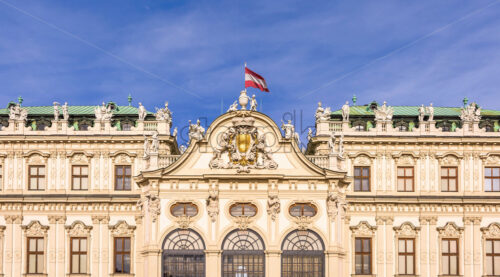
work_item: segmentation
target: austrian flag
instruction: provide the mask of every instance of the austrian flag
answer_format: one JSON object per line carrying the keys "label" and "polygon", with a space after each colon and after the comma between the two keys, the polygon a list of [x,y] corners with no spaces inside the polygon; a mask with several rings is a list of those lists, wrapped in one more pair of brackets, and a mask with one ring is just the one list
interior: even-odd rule
{"label": "austrian flag", "polygon": [[258,74],[245,67],[245,88],[250,87],[258,88],[262,91],[269,92],[266,82],[264,78]]}

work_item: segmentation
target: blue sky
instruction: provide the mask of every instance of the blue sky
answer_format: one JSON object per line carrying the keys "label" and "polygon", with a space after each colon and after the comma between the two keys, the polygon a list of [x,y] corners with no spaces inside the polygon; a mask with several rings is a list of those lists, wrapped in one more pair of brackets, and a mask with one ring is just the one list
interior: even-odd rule
{"label": "blue sky", "polygon": [[184,126],[189,119],[204,118],[209,123],[220,114],[222,101],[224,112],[243,87],[243,64],[265,77],[271,91],[270,95],[249,88],[263,104],[263,110],[277,122],[293,113],[299,130],[313,124],[313,114],[318,101],[335,109],[356,94],[359,104],[386,100],[389,105],[418,105],[432,103],[439,106],[458,106],[465,95],[485,108],[500,109],[500,0],[446,1],[234,1],[119,0],[113,1],[56,1],[0,0],[0,103],[4,105],[22,95],[25,105],[49,105],[55,101],[78,105],[96,105],[103,101],[114,101],[125,106],[129,92],[133,97],[135,106],[140,100],[150,111],[168,101],[174,113],[174,126]]}

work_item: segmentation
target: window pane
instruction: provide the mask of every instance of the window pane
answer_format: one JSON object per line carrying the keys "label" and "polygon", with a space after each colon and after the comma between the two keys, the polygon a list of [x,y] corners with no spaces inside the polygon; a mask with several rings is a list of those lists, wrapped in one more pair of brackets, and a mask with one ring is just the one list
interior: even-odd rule
{"label": "window pane", "polygon": [[413,249],[413,240],[408,240],[406,241],[407,251],[408,253],[412,253],[414,252]]}
{"label": "window pane", "polygon": [[231,211],[231,215],[236,217],[238,216],[242,216],[243,214],[243,209],[242,205],[236,205],[232,207]]}
{"label": "window pane", "polygon": [[413,168],[406,168],[405,171],[406,176],[413,176]]}
{"label": "window pane", "polygon": [[115,244],[116,250],[117,252],[121,252],[122,250],[122,238],[116,238]]}
{"label": "window pane", "polygon": [[77,255],[72,255],[71,259],[72,265],[72,273],[79,273],[78,268],[79,270],[78,264],[79,260],[79,256]]}
{"label": "window pane", "polygon": [[493,245],[493,241],[491,240],[486,240],[486,253],[488,254],[492,253]]}
{"label": "window pane", "polygon": [[364,239],[363,242],[363,252],[370,252],[370,240],[368,239]]}
{"label": "window pane", "polygon": [[398,268],[399,274],[405,274],[405,266],[406,268],[405,261],[405,256],[399,256],[398,259]]}
{"label": "window pane", "polygon": [[413,260],[413,256],[408,256],[406,257],[407,259],[407,274],[412,274],[414,273]]}
{"label": "window pane", "polygon": [[301,207],[299,205],[295,205],[290,208],[290,214],[293,216],[297,216],[295,217],[301,216]]}
{"label": "window pane", "polygon": [[128,255],[124,255],[124,271],[125,273],[129,273],[130,271],[130,255],[126,254]]}
{"label": "window pane", "polygon": [[500,275],[500,256],[495,256],[494,258],[495,270],[494,275]]}
{"label": "window pane", "polygon": [[370,267],[369,269],[371,263],[370,258],[370,256],[368,255],[364,255],[364,260],[363,269],[364,273],[368,273],[370,271]]}
{"label": "window pane", "polygon": [[398,176],[404,176],[404,168],[398,168],[397,172]]}
{"label": "window pane", "polygon": [[495,191],[500,191],[500,179],[494,179],[492,180],[493,182],[493,186],[492,190]]}
{"label": "window pane", "polygon": [[492,171],[492,176],[497,177],[499,177],[500,175],[500,168],[496,167],[497,168],[493,168]]}
{"label": "window pane", "polygon": [[405,240],[399,240],[399,251],[400,253],[405,252]]}
{"label": "window pane", "polygon": [[88,189],[88,178],[82,178],[81,181],[81,189],[85,190]]}
{"label": "window pane", "polygon": [[73,239],[72,242],[72,251],[74,252],[78,252],[80,248],[79,245],[79,240],[77,239]]}
{"label": "window pane", "polygon": [[494,242],[494,251],[496,254],[500,254],[500,240],[496,240],[492,241]]}
{"label": "window pane", "polygon": [[37,251],[39,252],[44,251],[44,240],[42,239],[38,239],[37,242],[38,243],[37,247]]}
{"label": "window pane", "polygon": [[304,216],[314,216],[316,213],[314,207],[313,207],[309,205],[304,205]]}
{"label": "window pane", "polygon": [[453,255],[450,260],[450,274],[456,275],[457,273],[458,266],[457,265],[457,260]]}
{"label": "window pane", "polygon": [[29,239],[29,251],[36,251],[36,239]]}
{"label": "window pane", "polygon": [[493,257],[491,256],[486,256],[486,261],[487,269],[486,271],[487,275],[493,275]]}
{"label": "window pane", "polygon": [[193,205],[188,204],[187,206],[186,204],[186,215],[191,216],[195,216],[197,213],[197,208]]}
{"label": "window pane", "polygon": [[360,191],[361,189],[361,179],[354,179],[354,190],[356,191]]}
{"label": "window pane", "polygon": [[355,167],[354,170],[354,176],[360,176],[361,174],[361,168],[357,167]]}
{"label": "window pane", "polygon": [[45,175],[45,168],[46,167],[42,166],[38,168],[38,174],[41,175]]}
{"label": "window pane", "polygon": [[[184,213],[184,205],[180,204],[176,204],[178,205],[174,205],[171,209],[172,215],[177,216],[175,217],[182,216]],[[231,210],[231,215],[233,212],[233,210]]]}
{"label": "window pane", "polygon": [[448,191],[448,180],[446,179],[441,179],[441,190],[444,191]]}
{"label": "window pane", "polygon": [[245,216],[254,216],[256,213],[256,207],[252,205],[245,205],[244,208],[244,212]]}
{"label": "window pane", "polygon": [[449,247],[448,240],[442,240],[442,252],[445,253],[449,253]]}
{"label": "window pane", "polygon": [[369,175],[369,168],[367,167],[365,168],[363,168],[363,176],[368,177]]}
{"label": "window pane", "polygon": [[449,257],[447,256],[442,256],[441,261],[443,274],[448,274],[449,270]]}
{"label": "window pane", "polygon": [[81,174],[84,175],[88,175],[88,166],[85,166],[81,167]]}
{"label": "window pane", "polygon": [[80,187],[80,178],[76,177],[77,178],[73,178],[73,188],[76,189],[80,189],[81,185]]}
{"label": "window pane", "polygon": [[116,175],[123,175],[123,167],[119,166],[117,166],[116,169]]}
{"label": "window pane", "polygon": [[492,180],[490,179],[485,179],[485,191],[492,191]]}
{"label": "window pane", "polygon": [[30,175],[37,175],[37,168],[35,167],[30,167]]}
{"label": "window pane", "polygon": [[405,180],[403,179],[398,179],[398,191],[404,191],[405,189]]}
{"label": "window pane", "polygon": [[83,254],[84,255],[80,255],[80,273],[86,273],[87,271],[86,267],[87,265],[87,255]]}
{"label": "window pane", "polygon": [[356,255],[355,258],[355,268],[356,274],[361,274],[362,272],[361,255]]}
{"label": "window pane", "polygon": [[117,254],[115,258],[115,272],[122,272],[122,256],[121,254]]}
{"label": "window pane", "polygon": [[43,255],[37,255],[37,273],[42,273],[44,270],[44,260]]}
{"label": "window pane", "polygon": [[444,177],[448,176],[448,170],[445,168],[441,168],[441,176]]}
{"label": "window pane", "polygon": [[454,191],[458,190],[455,188],[457,188],[456,179],[449,179],[449,183],[450,191]]}
{"label": "window pane", "polygon": [[81,239],[80,242],[80,251],[82,252],[86,252],[87,250],[87,239]]}
{"label": "window pane", "polygon": [[38,189],[44,189],[45,179],[46,178],[39,178],[38,183]]}
{"label": "window pane", "polygon": [[79,167],[77,166],[73,166],[73,175],[79,175],[80,173]]}
{"label": "window pane", "polygon": [[125,169],[125,174],[127,175],[131,175],[131,167],[130,166],[126,166]]}
{"label": "window pane", "polygon": [[130,177],[125,177],[124,182],[124,189],[130,189],[131,180]]}
{"label": "window pane", "polygon": [[457,169],[455,168],[450,168],[449,171],[449,176],[456,177],[457,175]]}
{"label": "window pane", "polygon": [[355,242],[355,252],[361,252],[362,247],[362,243],[361,239],[356,239]]}
{"label": "window pane", "polygon": [[455,240],[451,240],[449,241],[450,247],[450,253],[457,253],[457,241]]}
{"label": "window pane", "polygon": [[125,238],[124,241],[124,250],[125,252],[129,252],[130,250],[130,238]]}
{"label": "window pane", "polygon": [[36,273],[36,255],[30,254],[28,258],[28,272],[31,273]]}
{"label": "window pane", "polygon": [[363,185],[362,190],[365,191],[369,191],[369,180],[367,179],[363,179],[362,183]]}

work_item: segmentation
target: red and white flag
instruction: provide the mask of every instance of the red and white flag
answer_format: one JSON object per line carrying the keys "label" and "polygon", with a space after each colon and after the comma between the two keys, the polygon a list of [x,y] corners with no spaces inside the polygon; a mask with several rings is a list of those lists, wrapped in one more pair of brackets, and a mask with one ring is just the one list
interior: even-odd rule
{"label": "red and white flag", "polygon": [[258,88],[262,91],[269,92],[266,82],[264,78],[258,74],[245,67],[245,88],[250,87]]}

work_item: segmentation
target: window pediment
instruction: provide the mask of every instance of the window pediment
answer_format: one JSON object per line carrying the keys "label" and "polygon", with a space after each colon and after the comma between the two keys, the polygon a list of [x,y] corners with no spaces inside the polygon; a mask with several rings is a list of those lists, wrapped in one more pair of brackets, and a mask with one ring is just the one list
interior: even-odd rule
{"label": "window pediment", "polygon": [[420,229],[420,227],[415,227],[412,223],[408,222],[405,222],[398,227],[394,227],[394,230],[397,236],[400,237],[407,237],[412,238],[417,236],[418,232]]}
{"label": "window pediment", "polygon": [[370,237],[374,236],[377,229],[377,227],[376,226],[372,226],[366,221],[361,221],[355,226],[351,226],[350,228],[353,233],[354,236],[365,237]]}
{"label": "window pediment", "polygon": [[463,227],[459,227],[453,222],[449,222],[443,227],[438,227],[437,229],[439,233],[440,236],[446,238],[455,238],[460,237],[464,229]]}
{"label": "window pediment", "polygon": [[70,225],[65,227],[67,231],[67,232],[70,236],[75,237],[89,236],[91,231],[93,227],[85,225],[83,222],[79,221],[75,221]]}
{"label": "window pediment", "polygon": [[28,225],[22,226],[23,231],[24,231],[26,236],[35,237],[40,236],[38,237],[42,237],[46,235],[49,228],[49,226],[45,226],[43,225],[38,221],[31,221]]}
{"label": "window pediment", "polygon": [[500,224],[498,223],[492,223],[487,227],[480,228],[483,234],[483,237],[487,239],[500,239]]}

